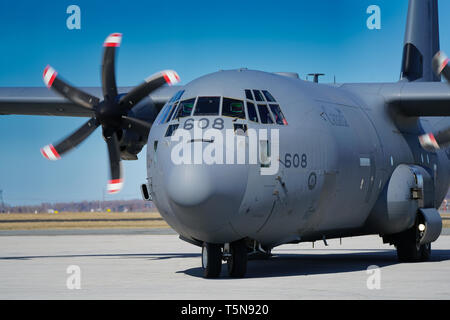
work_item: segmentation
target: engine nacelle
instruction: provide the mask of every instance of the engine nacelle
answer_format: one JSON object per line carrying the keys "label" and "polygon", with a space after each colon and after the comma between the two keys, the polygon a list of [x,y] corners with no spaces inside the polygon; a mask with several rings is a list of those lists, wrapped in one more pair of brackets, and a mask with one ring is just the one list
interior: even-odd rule
{"label": "engine nacelle", "polygon": [[[128,128],[118,131],[117,133],[119,141],[121,157],[122,160],[136,160],[138,159],[137,155],[142,149],[147,142],[150,129],[134,128]],[[129,112],[128,116],[142,120],[150,124],[152,124],[156,118],[159,111],[151,99],[148,97],[142,100]]]}
{"label": "engine nacelle", "polygon": [[434,184],[431,175],[423,167],[412,165],[400,164],[394,171],[389,181],[384,188],[380,196],[370,214],[366,222],[366,226],[373,232],[383,235],[387,235],[402,232],[412,227],[415,223],[419,208],[434,208]]}
{"label": "engine nacelle", "polygon": [[119,145],[121,157],[122,160],[138,160],[137,154],[140,152],[147,141],[148,133],[146,135],[142,135],[134,131],[130,130],[124,130],[118,135],[119,139]]}

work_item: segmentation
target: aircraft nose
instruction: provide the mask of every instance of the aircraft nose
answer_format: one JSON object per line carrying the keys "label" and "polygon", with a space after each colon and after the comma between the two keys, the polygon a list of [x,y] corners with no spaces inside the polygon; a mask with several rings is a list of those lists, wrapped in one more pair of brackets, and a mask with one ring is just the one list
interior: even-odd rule
{"label": "aircraft nose", "polygon": [[230,227],[230,222],[234,216],[238,214],[245,190],[247,186],[248,170],[247,166],[243,165],[201,165],[193,164],[183,165],[174,165],[167,173],[165,186],[171,209],[183,226],[187,228],[190,234],[194,235],[199,239],[212,242],[219,241],[219,234],[225,234]]}
{"label": "aircraft nose", "polygon": [[191,207],[205,203],[214,193],[214,188],[213,181],[211,181],[211,177],[206,170],[197,165],[180,165],[173,168],[169,174],[167,185],[167,192],[170,199],[179,206],[186,207]]}

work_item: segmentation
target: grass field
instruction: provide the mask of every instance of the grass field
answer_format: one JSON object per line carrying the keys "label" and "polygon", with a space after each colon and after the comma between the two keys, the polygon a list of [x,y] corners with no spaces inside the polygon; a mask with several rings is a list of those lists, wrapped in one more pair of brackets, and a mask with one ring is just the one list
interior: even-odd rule
{"label": "grass field", "polygon": [[0,214],[0,230],[23,230],[46,229],[81,229],[128,228],[170,228],[162,218],[158,212],[128,212],[124,213],[110,212],[61,212],[59,213],[23,213],[19,214],[15,213],[7,214],[4,213]]}
{"label": "grass field", "polygon": [[442,213],[441,211],[441,217],[443,218],[442,223],[443,221],[443,228],[450,228],[450,213]]}
{"label": "grass field", "polygon": [[[50,229],[97,229],[120,228],[170,228],[162,218],[158,212],[101,212],[62,212],[60,213],[40,213],[36,214],[32,213],[14,213],[8,214],[4,213],[0,214],[0,230],[27,230]],[[450,228],[450,213],[441,213],[444,228]]]}

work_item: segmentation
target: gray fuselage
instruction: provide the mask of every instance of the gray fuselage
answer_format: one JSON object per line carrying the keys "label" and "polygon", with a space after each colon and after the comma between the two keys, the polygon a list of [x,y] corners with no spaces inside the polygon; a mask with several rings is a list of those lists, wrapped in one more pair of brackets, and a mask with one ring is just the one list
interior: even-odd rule
{"label": "gray fuselage", "polygon": [[[380,92],[386,91],[391,94],[406,84],[400,83],[384,84],[330,85],[313,83],[271,73],[246,70],[222,71],[201,77],[186,85],[181,100],[198,97],[226,97],[246,101],[245,89],[267,90],[273,95],[283,112],[288,125],[258,123],[245,119],[222,116],[188,116],[160,124],[156,120],[150,131],[147,147],[147,160],[148,186],[155,204],[166,221],[183,237],[213,243],[227,243],[247,237],[255,240],[268,248],[285,243],[375,233],[383,233],[374,225],[370,225],[372,210],[396,167],[401,164],[416,164],[426,169],[434,179],[435,208],[440,205],[449,187],[449,158],[444,151],[428,152],[419,146],[417,135],[449,124],[441,118],[405,118],[394,112]],[[178,124],[178,128],[194,129],[185,123],[201,123],[202,128],[207,129],[216,122],[224,125],[214,127],[224,133],[235,124],[246,124],[249,129],[268,129],[269,145],[273,144],[269,129],[279,129],[279,158],[270,160],[280,162],[276,174],[261,175],[261,163],[245,164],[174,164],[172,150],[179,143],[165,136],[169,124]],[[194,139],[187,144],[205,150],[212,142],[206,139]],[[244,135],[245,147],[249,146],[249,136]],[[258,143],[258,154],[262,153]]]}

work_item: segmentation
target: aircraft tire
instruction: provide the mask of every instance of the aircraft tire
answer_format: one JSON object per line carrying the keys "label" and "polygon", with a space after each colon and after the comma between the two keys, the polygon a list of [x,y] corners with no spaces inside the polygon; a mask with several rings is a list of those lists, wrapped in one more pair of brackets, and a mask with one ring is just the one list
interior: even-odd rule
{"label": "aircraft tire", "polygon": [[413,227],[402,234],[399,240],[396,245],[397,253],[398,258],[400,262],[418,262],[429,261],[431,254],[431,243],[419,245],[416,233],[416,229],[417,228]]}
{"label": "aircraft tire", "polygon": [[220,244],[204,243],[202,247],[202,267],[204,271],[204,278],[217,278],[221,275],[222,259],[222,247]]}
{"label": "aircraft tire", "polygon": [[230,244],[230,252],[231,254],[227,261],[228,269],[229,276],[235,278],[241,278],[245,276],[247,269],[247,264],[248,256],[246,244],[244,240],[240,240],[234,242]]}
{"label": "aircraft tire", "polygon": [[428,244],[421,245],[423,246],[422,251],[421,257],[421,261],[426,262],[424,261],[429,261],[431,256],[431,243],[426,243]]}

